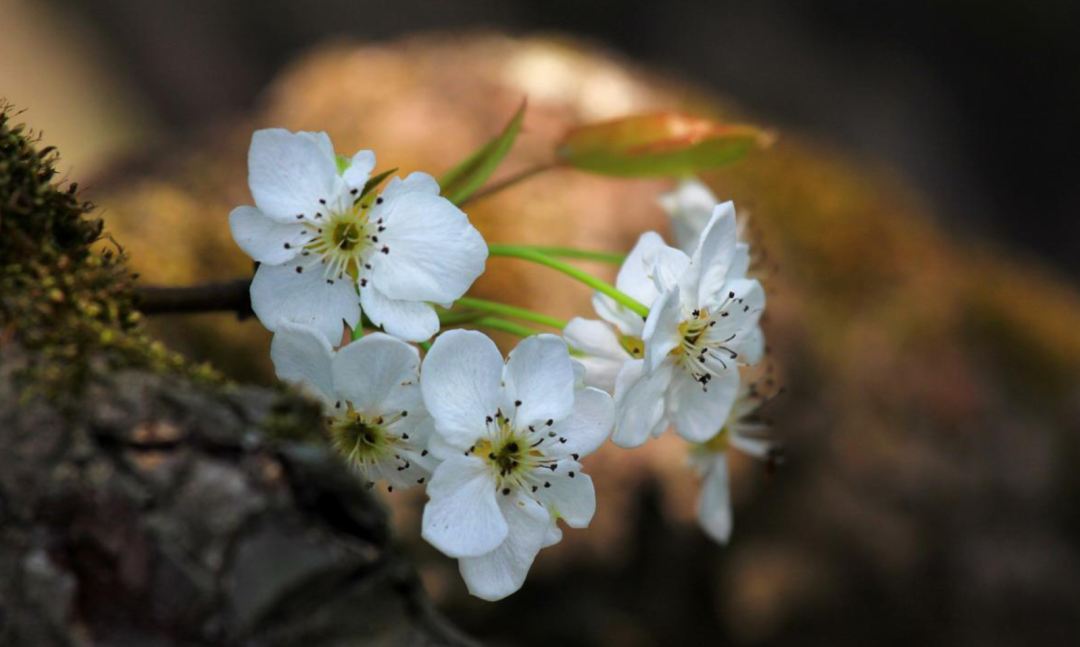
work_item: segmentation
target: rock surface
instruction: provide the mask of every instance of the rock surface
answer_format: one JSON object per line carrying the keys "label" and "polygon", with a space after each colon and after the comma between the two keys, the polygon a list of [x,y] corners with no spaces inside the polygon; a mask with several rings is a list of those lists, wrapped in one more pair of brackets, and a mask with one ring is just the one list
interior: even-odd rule
{"label": "rock surface", "polygon": [[83,396],[66,403],[74,418],[41,400],[27,404],[20,398],[14,375],[29,358],[13,345],[0,354],[0,569],[0,644],[33,646],[338,645],[471,645],[433,611],[409,563],[391,544],[384,511],[337,458],[319,447],[267,438],[267,421],[292,416],[292,424],[318,425],[318,411],[300,408],[290,396],[254,388],[217,391],[144,371],[122,371],[89,384]]}

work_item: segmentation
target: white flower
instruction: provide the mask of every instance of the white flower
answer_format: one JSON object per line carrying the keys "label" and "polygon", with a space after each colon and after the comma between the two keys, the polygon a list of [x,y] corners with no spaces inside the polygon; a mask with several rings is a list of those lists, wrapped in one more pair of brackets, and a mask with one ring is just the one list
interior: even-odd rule
{"label": "white flower", "polygon": [[740,384],[738,365],[754,363],[760,358],[761,340],[758,321],[765,306],[764,293],[758,281],[744,278],[748,261],[747,249],[736,241],[735,210],[730,202],[716,207],[692,257],[670,247],[655,248],[646,259],[661,296],[653,303],[643,331],[645,358],[626,362],[616,380],[615,394],[618,416],[613,441],[623,447],[636,447],[672,426],[679,435],[692,442],[702,442],[714,434],[731,409]]}
{"label": "white flower", "polygon": [[413,342],[428,339],[440,329],[433,303],[447,306],[463,295],[483,270],[488,252],[484,241],[463,212],[439,194],[439,186],[431,176],[421,173],[391,180],[381,195],[360,196],[376,163],[372,151],[359,151],[340,174],[329,137],[325,133],[291,132],[281,129],[255,131],[249,153],[249,183],[256,207],[240,206],[229,215],[232,234],[238,245],[260,265],[251,287],[252,308],[263,324],[273,332],[289,321],[312,325],[334,343],[341,339],[343,323],[354,328],[361,320],[361,305],[368,318],[391,334]]}
{"label": "white flower", "polygon": [[344,347],[335,354],[323,334],[308,325],[283,322],[272,340],[271,355],[279,378],[309,388],[324,404],[332,443],[345,458],[359,470],[368,484],[384,479],[392,487],[404,489],[427,481],[436,462],[426,449],[433,430],[433,423],[425,408],[419,382],[420,359],[416,349],[400,340],[382,333],[373,333]]}
{"label": "white flower", "polygon": [[[641,340],[645,319],[597,291],[593,297],[593,308],[603,321],[577,317],[571,320],[563,331],[563,337],[570,346],[583,354],[577,358],[586,368],[586,384],[613,393],[616,378],[624,363],[644,356],[644,345]],[[616,288],[625,293],[649,308],[659,294],[646,268],[645,260],[655,249],[666,247],[663,239],[655,232],[647,232],[642,235],[621,266],[616,281]]]}
{"label": "white flower", "polygon": [[659,196],[658,202],[669,216],[676,242],[676,246],[686,254],[692,254],[697,245],[701,235],[711,218],[712,213],[719,201],[706,185],[695,178],[682,179],[675,189]]}
{"label": "white flower", "polygon": [[611,397],[598,389],[579,386],[565,342],[549,334],[524,339],[505,362],[492,340],[479,332],[455,330],[438,336],[421,369],[424,400],[435,421],[436,433],[429,446],[443,462],[437,467],[427,489],[430,500],[423,511],[423,538],[447,555],[459,559],[459,568],[471,594],[487,600],[498,600],[520,589],[538,551],[561,540],[557,518],[574,528],[587,527],[595,511],[595,495],[591,479],[581,472],[579,459],[595,451],[607,439],[614,415]]}
{"label": "white flower", "polygon": [[769,399],[758,392],[754,385],[742,387],[727,419],[716,436],[703,443],[695,445],[691,451],[690,461],[703,479],[702,490],[698,503],[698,520],[704,531],[717,542],[724,544],[728,542],[732,528],[732,514],[727,456],[728,448],[734,448],[754,458],[768,461],[771,467],[780,459],[780,450],[771,437],[769,423],[760,417],[760,409]]}

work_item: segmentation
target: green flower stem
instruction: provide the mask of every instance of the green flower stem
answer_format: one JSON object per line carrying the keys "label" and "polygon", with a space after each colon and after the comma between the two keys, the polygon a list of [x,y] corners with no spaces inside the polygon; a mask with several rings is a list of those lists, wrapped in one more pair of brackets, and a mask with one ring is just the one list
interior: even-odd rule
{"label": "green flower stem", "polygon": [[559,271],[599,291],[644,318],[650,313],[648,308],[628,295],[595,276],[563,261],[528,247],[515,245],[489,245],[489,252],[490,256],[518,258],[538,263]]}
{"label": "green flower stem", "polygon": [[522,245],[520,247],[534,250],[552,257],[576,259],[594,261],[611,264],[620,265],[625,261],[626,255],[614,253],[592,251],[566,247]]}
{"label": "green flower stem", "polygon": [[560,330],[566,327],[567,322],[557,318],[525,309],[500,303],[467,297],[462,297],[455,302],[455,304],[466,308],[494,313],[515,319],[519,319]]}
{"label": "green flower stem", "polygon": [[470,323],[474,326],[496,330],[524,338],[538,334],[540,332],[533,329],[502,318],[488,316],[479,318]]}
{"label": "green flower stem", "polygon": [[453,326],[471,322],[476,319],[484,316],[484,312],[464,311],[452,311],[441,308],[437,310],[441,327]]}
{"label": "green flower stem", "polygon": [[428,341],[418,342],[418,346],[426,353],[431,350],[432,342]]}

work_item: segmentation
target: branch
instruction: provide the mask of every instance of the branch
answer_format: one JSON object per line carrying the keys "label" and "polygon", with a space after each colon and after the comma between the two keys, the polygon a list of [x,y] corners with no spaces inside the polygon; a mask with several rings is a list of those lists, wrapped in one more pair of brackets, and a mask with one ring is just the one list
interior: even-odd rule
{"label": "branch", "polygon": [[249,293],[251,280],[246,278],[223,282],[211,283],[187,287],[138,286],[135,291],[141,312],[147,315],[184,313],[201,313],[227,311],[234,311],[241,320],[253,315]]}

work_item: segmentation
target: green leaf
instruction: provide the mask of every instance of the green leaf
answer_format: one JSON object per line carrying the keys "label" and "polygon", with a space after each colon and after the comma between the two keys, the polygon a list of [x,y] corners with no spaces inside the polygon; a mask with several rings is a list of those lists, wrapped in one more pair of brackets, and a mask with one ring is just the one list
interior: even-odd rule
{"label": "green leaf", "polygon": [[633,116],[571,129],[556,148],[561,163],[578,169],[605,175],[629,177],[654,176],[680,176],[717,168],[741,159],[754,148],[767,146],[772,138],[755,127],[743,125],[728,125],[685,114],[665,112]]}
{"label": "green leaf", "polygon": [[387,178],[394,173],[398,171],[398,166],[371,177],[365,184],[361,192],[360,197],[361,199],[367,195],[376,188]]}
{"label": "green leaf", "polygon": [[443,196],[456,204],[460,204],[480,188],[493,173],[511,148],[521,129],[527,103],[523,101],[521,106],[501,133],[444,175],[439,181]]}

